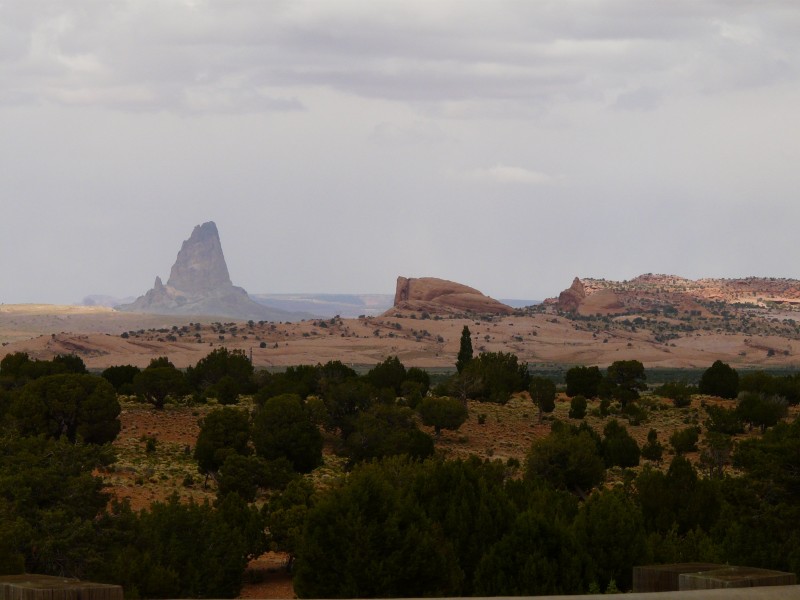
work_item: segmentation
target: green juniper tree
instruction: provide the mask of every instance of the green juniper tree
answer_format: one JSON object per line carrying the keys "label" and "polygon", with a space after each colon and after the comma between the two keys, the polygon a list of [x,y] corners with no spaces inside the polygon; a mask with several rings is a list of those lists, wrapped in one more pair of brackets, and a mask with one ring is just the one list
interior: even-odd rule
{"label": "green juniper tree", "polygon": [[569,369],[565,374],[566,392],[567,396],[572,397],[579,395],[585,396],[587,398],[594,398],[598,396],[599,391],[598,389],[604,378],[598,366],[587,367],[583,366],[577,366]]}
{"label": "green juniper tree", "polygon": [[313,507],[309,509],[302,537],[298,544],[294,580],[296,594],[302,598],[360,598],[450,596],[457,595],[463,576],[453,547],[406,485],[420,469],[403,458],[378,463],[369,463],[353,471],[344,484],[319,497]]}
{"label": "green juniper tree", "polygon": [[556,422],[547,437],[534,440],[526,458],[525,480],[543,480],[556,489],[569,491],[584,498],[590,490],[602,483],[605,478],[605,469],[600,446],[597,441],[587,429],[572,428]]}
{"label": "green juniper tree", "polygon": [[699,385],[699,393],[717,396],[728,399],[733,399],[737,397],[739,386],[739,377],[737,371],[721,360],[717,360],[702,375]]}
{"label": "green juniper tree", "polygon": [[601,447],[606,467],[619,466],[624,468],[636,466],[639,464],[641,452],[637,443],[633,437],[628,433],[627,429],[616,420],[612,419],[606,425],[603,432],[604,436]]}
{"label": "green juniper tree", "polygon": [[211,411],[200,423],[200,431],[195,445],[194,456],[198,463],[198,468],[202,474],[215,476],[229,456],[233,454],[245,456],[250,454],[251,450],[248,444],[250,438],[251,428],[249,417],[247,412],[228,407]]}
{"label": "green juniper tree", "polygon": [[537,376],[532,378],[529,388],[529,393],[533,402],[538,408],[538,416],[540,424],[544,413],[552,413],[555,408],[555,401],[557,393],[556,386],[549,378]]}
{"label": "green juniper tree", "polygon": [[572,397],[570,403],[569,418],[582,419],[585,417],[587,409],[587,399],[582,395],[577,395]]}
{"label": "green juniper tree", "polygon": [[86,374],[63,373],[38,378],[25,385],[11,404],[9,413],[19,432],[25,435],[43,435],[57,439],[63,436],[71,442],[83,441],[87,443],[102,444],[113,441],[121,429],[119,418],[120,408],[113,386],[103,378]]}
{"label": "green juniper tree", "polygon": [[168,397],[180,397],[188,391],[185,375],[179,370],[165,357],[159,357],[151,360],[150,365],[133,378],[133,387],[137,394],[153,405],[158,410],[163,410],[165,404]]}
{"label": "green juniper tree", "polygon": [[424,424],[429,426],[433,426],[437,437],[441,434],[442,429],[456,430],[466,421],[468,414],[467,408],[462,402],[455,398],[444,396],[445,397],[429,396],[422,400],[418,408]]}
{"label": "green juniper tree", "polygon": [[473,357],[473,350],[471,338],[471,334],[469,328],[465,325],[463,328],[461,336],[459,352],[457,356],[456,368],[458,373],[461,373]]}
{"label": "green juniper tree", "polygon": [[311,418],[311,414],[307,406],[299,396],[292,394],[285,394],[268,399],[256,412],[253,420],[252,439],[256,454],[271,461],[283,457],[289,460],[297,472],[304,473],[310,472],[322,463],[322,454],[323,440],[321,434]]}
{"label": "green juniper tree", "polygon": [[619,401],[624,410],[628,403],[639,398],[639,392],[646,389],[646,374],[643,364],[637,360],[624,360],[614,362],[608,367],[606,381],[608,383],[612,396]]}

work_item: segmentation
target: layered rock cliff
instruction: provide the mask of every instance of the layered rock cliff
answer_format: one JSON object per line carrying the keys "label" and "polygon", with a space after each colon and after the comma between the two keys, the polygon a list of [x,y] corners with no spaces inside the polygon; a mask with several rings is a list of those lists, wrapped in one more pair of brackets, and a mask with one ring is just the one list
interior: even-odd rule
{"label": "layered rock cliff", "polygon": [[408,278],[400,276],[397,280],[394,308],[389,311],[427,312],[433,314],[471,313],[500,315],[513,313],[513,308],[489,297],[477,290],[468,286],[447,280],[429,277],[417,278]]}
{"label": "layered rock cliff", "polygon": [[750,277],[734,279],[717,279],[711,278],[692,280],[672,275],[645,274],[628,281],[616,281],[588,278],[575,278],[571,286],[559,294],[558,298],[547,299],[543,304],[554,306],[559,310],[581,314],[608,314],[641,311],[661,307],[671,307],[681,311],[704,311],[704,306],[711,302],[735,305],[770,306],[781,306],[789,308],[800,308],[800,281],[792,279]]}

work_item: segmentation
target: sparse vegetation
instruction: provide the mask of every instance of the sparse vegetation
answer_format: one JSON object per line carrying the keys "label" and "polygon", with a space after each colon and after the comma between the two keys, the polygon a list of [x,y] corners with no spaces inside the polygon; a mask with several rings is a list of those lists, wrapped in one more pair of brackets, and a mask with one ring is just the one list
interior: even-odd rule
{"label": "sparse vegetation", "polygon": [[422,400],[419,405],[418,410],[422,418],[422,422],[426,425],[433,426],[437,437],[441,434],[442,429],[457,430],[466,421],[468,414],[466,405],[457,399],[449,397],[444,397],[428,396]]}
{"label": "sparse vegetation", "polygon": [[[325,569],[311,570],[321,549],[348,542],[351,526],[393,542],[390,549],[447,547],[434,568],[419,561],[406,570],[409,552],[389,556],[387,564],[430,578],[424,587],[386,577],[403,594],[487,594],[584,592],[593,589],[628,589],[633,559],[719,560],[799,570],[790,549],[796,541],[778,519],[788,523],[797,508],[791,473],[783,462],[796,443],[797,387],[793,374],[741,374],[735,402],[697,393],[689,383],[674,383],[646,393],[644,383],[655,378],[632,361],[620,361],[604,375],[597,367],[578,367],[565,382],[570,399],[543,384],[565,374],[530,374],[514,355],[475,356],[457,377],[434,373],[435,397],[427,396],[432,374],[420,369],[406,369],[397,354],[358,371],[338,362],[251,373],[239,378],[228,372],[202,386],[190,381],[150,406],[123,401],[122,435],[113,435],[117,461],[102,443],[65,480],[80,488],[87,506],[64,508],[53,497],[36,507],[26,507],[15,491],[25,485],[61,487],[65,484],[47,472],[20,468],[43,452],[68,454],[84,445],[30,438],[13,404],[62,369],[78,369],[77,360],[48,363],[17,357],[0,363],[0,449],[9,464],[0,463],[0,490],[8,501],[0,507],[0,532],[14,544],[0,545],[0,565],[4,570],[65,568],[71,573],[124,583],[129,594],[237,594],[246,560],[271,545],[296,557],[298,594],[384,593],[360,575],[375,567],[367,554],[350,555],[335,563],[353,576],[325,579]],[[222,564],[215,581],[161,555],[167,531],[207,552],[204,559]],[[275,442],[269,457],[250,434],[251,412],[257,420],[276,406],[275,419],[259,431],[286,433],[293,440],[312,439],[313,460],[299,468],[291,441]],[[381,318],[368,320],[359,336],[369,336],[373,328],[409,343],[436,342],[436,335]],[[217,336],[261,335],[271,345],[285,336],[267,324],[219,324]],[[141,373],[162,369],[180,372],[164,357],[130,378],[131,370],[105,373],[121,391],[127,383],[145,399]],[[118,497],[131,496],[143,512],[108,504],[92,471],[107,481]],[[208,441],[216,415],[235,415],[238,424],[219,428],[238,439]],[[341,319],[298,325],[295,339],[315,327],[324,335],[343,326]],[[197,429],[179,442],[169,436],[174,417],[183,419]],[[357,519],[359,503],[372,501],[386,508],[354,524],[333,518]],[[475,319],[476,335],[491,347],[494,322]],[[529,417],[543,389],[547,402],[537,402],[549,416],[543,424]],[[215,406],[226,401],[222,390],[237,383],[236,408]],[[755,520],[751,506],[767,506],[775,519]],[[560,572],[560,586],[536,574],[539,568]],[[174,524],[187,523],[208,537],[200,541]],[[667,460],[658,436],[669,441],[677,456]],[[39,550],[47,537],[61,544],[50,554]],[[647,329],[646,317],[632,317],[629,328]],[[228,551],[224,558],[203,545],[212,541]],[[593,387],[603,404],[576,393]],[[80,549],[53,560],[66,543]],[[517,332],[526,344],[533,337],[517,323]],[[181,337],[180,327],[152,334]],[[519,569],[515,557],[524,557],[531,570]],[[459,323],[449,339],[454,355]],[[286,406],[275,397],[294,394]],[[187,325],[184,343],[197,332]],[[552,560],[561,551],[571,562]],[[670,311],[670,318],[683,320],[683,313]],[[210,474],[206,487],[197,473]],[[140,549],[154,546],[150,557]]]}
{"label": "sparse vegetation", "polygon": [[576,419],[582,419],[585,417],[587,408],[587,401],[585,397],[581,395],[577,395],[571,398],[570,403],[569,418]]}
{"label": "sparse vegetation", "polygon": [[677,454],[684,454],[684,453],[697,451],[697,444],[699,439],[700,429],[697,427],[692,426],[673,433],[670,437],[670,444]]}

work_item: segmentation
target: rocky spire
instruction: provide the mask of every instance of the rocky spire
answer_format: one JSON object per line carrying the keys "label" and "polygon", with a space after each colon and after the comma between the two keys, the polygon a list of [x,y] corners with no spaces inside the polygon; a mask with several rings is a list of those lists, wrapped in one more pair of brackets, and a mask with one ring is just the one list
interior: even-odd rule
{"label": "rocky spire", "polygon": [[172,268],[167,285],[173,288],[190,294],[201,293],[222,288],[230,288],[232,284],[224,258],[217,228],[214,222],[210,221],[195,227],[189,239],[184,241]]}
{"label": "rocky spire", "polygon": [[117,309],[123,311],[165,314],[199,315],[259,320],[288,320],[307,317],[264,306],[252,300],[245,290],[232,284],[223,254],[216,225],[211,221],[195,227],[189,239],[183,242],[166,286],[157,276],[153,288],[129,304],[118,305]]}

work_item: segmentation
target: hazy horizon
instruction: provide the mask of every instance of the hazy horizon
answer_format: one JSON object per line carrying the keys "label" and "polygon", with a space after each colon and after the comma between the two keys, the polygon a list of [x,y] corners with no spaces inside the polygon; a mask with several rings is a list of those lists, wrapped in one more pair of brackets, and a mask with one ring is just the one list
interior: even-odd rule
{"label": "hazy horizon", "polygon": [[31,2],[0,3],[0,181],[3,213],[0,222],[0,303],[74,303],[91,294],[139,297],[159,275],[165,282],[179,249],[197,223],[216,221],[232,281],[252,293],[393,293],[396,276],[443,278],[470,285],[495,298],[544,299],[568,287],[575,276],[625,280],[650,272],[687,277],[800,277],[794,246],[800,184],[800,5],[792,0],[644,3],[634,0],[538,2],[450,0],[388,0],[384,2],[147,0]]}
{"label": "hazy horizon", "polygon": [[[248,294],[255,299],[260,300],[272,299],[276,300],[307,299],[319,299],[331,301],[368,297],[372,298],[377,297],[387,301],[386,305],[390,306],[394,297],[394,292],[346,292],[338,293],[316,292],[261,293],[248,290]],[[131,302],[137,298],[132,296],[124,297],[119,297],[109,294],[88,294],[75,304],[87,304],[88,300],[112,299],[118,301]],[[520,304],[521,302],[534,303],[539,303],[544,299],[504,298],[495,298],[514,307],[522,307],[530,304]]]}

